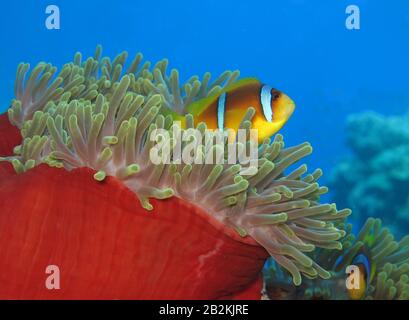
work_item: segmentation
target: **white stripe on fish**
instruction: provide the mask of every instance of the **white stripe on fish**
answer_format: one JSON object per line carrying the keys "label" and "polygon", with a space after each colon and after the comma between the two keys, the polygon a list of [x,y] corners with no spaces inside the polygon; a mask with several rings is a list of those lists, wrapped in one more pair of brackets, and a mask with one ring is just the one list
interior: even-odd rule
{"label": "white stripe on fish", "polygon": [[226,93],[222,93],[224,94],[221,94],[218,100],[217,114],[217,118],[218,126],[219,130],[223,130],[224,128],[225,107],[226,97]]}
{"label": "white stripe on fish", "polygon": [[272,97],[271,92],[272,88],[268,85],[264,85],[261,90],[260,96],[263,113],[267,121],[272,122],[273,118],[273,115],[271,101]]}

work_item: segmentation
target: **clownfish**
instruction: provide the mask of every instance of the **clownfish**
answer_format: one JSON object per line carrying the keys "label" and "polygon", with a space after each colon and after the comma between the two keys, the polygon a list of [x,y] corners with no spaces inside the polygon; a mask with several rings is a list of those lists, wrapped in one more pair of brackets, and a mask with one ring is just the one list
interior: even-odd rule
{"label": "clownfish", "polygon": [[[265,138],[269,138],[282,128],[294,111],[295,105],[291,98],[282,92],[267,85],[263,84],[258,80],[254,78],[244,78],[227,87],[218,94],[212,95],[194,102],[187,106],[187,112],[193,115],[195,123],[204,122],[208,129],[219,130],[231,129],[237,132],[241,122],[249,107],[255,108],[255,113],[252,119],[252,128],[258,130],[258,142],[261,143]],[[183,128],[185,125],[185,117],[167,109],[164,113],[171,114],[175,120],[181,122]]]}
{"label": "clownfish", "polygon": [[347,290],[349,297],[353,300],[359,300],[363,298],[370,282],[370,278],[371,268],[370,262],[367,256],[363,254],[359,254],[353,259],[352,265],[357,266],[359,271],[358,278],[358,288],[351,288]]}
{"label": "clownfish", "polygon": [[351,265],[355,265],[359,270],[358,279],[358,288],[347,288],[347,293],[350,299],[355,300],[359,300],[365,297],[368,288],[375,275],[376,267],[372,260],[368,251],[363,246],[352,260]]}

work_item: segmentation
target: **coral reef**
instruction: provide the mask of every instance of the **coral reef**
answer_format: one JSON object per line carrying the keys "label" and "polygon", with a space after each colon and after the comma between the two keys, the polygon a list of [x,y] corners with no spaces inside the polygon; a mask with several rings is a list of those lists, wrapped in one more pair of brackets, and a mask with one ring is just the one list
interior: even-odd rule
{"label": "coral reef", "polygon": [[372,216],[382,218],[383,222],[398,235],[405,235],[409,227],[409,176],[409,114],[402,116],[392,116],[388,117],[372,112],[364,113],[350,116],[347,123],[347,142],[353,154],[341,161],[335,166],[333,175],[330,180],[330,186],[333,192],[333,198],[339,205],[350,207],[354,213],[354,221],[361,226],[367,218]]}
{"label": "coral reef", "polygon": [[[50,64],[40,63],[28,74],[28,64],[18,66],[14,100],[8,114],[11,123],[21,129],[22,142],[14,148],[14,154],[0,159],[11,163],[16,172],[24,176],[32,170],[46,165],[72,172],[78,168],[86,167],[92,170],[95,183],[104,183],[107,178],[115,178],[135,194],[144,209],[153,210],[152,199],[169,200],[175,197],[193,204],[208,214],[210,221],[216,221],[224,226],[224,233],[233,230],[244,239],[253,239],[266,249],[278,264],[290,272],[296,286],[301,284],[303,274],[309,278],[329,278],[330,274],[312,258],[314,252],[320,248],[332,251],[342,249],[341,239],[346,233],[340,226],[351,211],[347,209],[338,210],[334,204],[320,204],[319,197],[329,190],[325,187],[320,187],[317,181],[322,174],[321,169],[307,175],[307,165],[302,165],[289,172],[285,170],[312,152],[310,144],[305,142],[297,146],[285,148],[282,135],[276,135],[272,144],[267,139],[258,147],[258,171],[250,176],[239,175],[243,163],[230,163],[228,155],[222,151],[227,149],[227,141],[213,145],[205,141],[213,141],[213,136],[208,140],[199,140],[192,151],[196,158],[206,159],[216,157],[216,164],[177,163],[177,158],[170,164],[153,164],[148,157],[154,143],[147,138],[154,130],[161,129],[169,134],[168,142],[172,149],[179,144],[185,149],[187,145],[176,132],[188,135],[194,127],[206,136],[204,123],[195,124],[192,115],[186,114],[187,130],[180,129],[170,116],[163,116],[160,111],[163,104],[183,114],[186,106],[191,102],[219,91],[238,77],[238,72],[226,71],[211,84],[209,72],[200,81],[198,77],[193,77],[181,86],[176,69],[167,75],[167,60],[160,61],[151,70],[149,61],[142,64],[142,57],[139,53],[125,69],[126,53],[122,53],[111,62],[109,58],[101,58],[101,48],[98,47],[94,56],[83,61],[80,54],[75,55],[74,62],[64,65],[60,72]],[[254,109],[250,107],[239,128],[250,129]],[[252,142],[248,137],[247,143],[233,142],[239,153],[243,153]]]}

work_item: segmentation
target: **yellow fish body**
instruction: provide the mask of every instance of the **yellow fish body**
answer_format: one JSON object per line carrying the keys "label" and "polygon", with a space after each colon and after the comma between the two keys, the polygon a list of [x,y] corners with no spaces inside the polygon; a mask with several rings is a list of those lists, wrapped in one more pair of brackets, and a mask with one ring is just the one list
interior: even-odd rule
{"label": "yellow fish body", "polygon": [[[258,142],[261,143],[265,138],[269,138],[283,127],[293,112],[295,107],[294,102],[285,94],[267,85],[262,84],[260,81],[254,78],[245,78],[229,86],[216,95],[213,95],[197,101],[187,106],[188,113],[192,114],[196,124],[202,122],[206,124],[208,129],[218,130],[233,129],[236,133],[249,107],[253,107],[256,111],[252,120],[252,128],[258,130]],[[184,127],[184,117],[171,112],[175,120],[181,121]]]}
{"label": "yellow fish body", "polygon": [[352,262],[352,265],[356,265],[359,269],[358,280],[358,288],[347,289],[348,294],[351,300],[360,300],[364,298],[367,292],[369,286],[374,277],[376,268],[369,254],[365,249],[360,249],[361,252],[356,255]]}

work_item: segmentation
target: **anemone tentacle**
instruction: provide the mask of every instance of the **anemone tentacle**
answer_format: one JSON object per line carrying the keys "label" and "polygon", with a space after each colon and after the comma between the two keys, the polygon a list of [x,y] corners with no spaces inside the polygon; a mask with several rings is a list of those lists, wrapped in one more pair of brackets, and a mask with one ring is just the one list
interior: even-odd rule
{"label": "anemone tentacle", "polygon": [[[387,227],[383,227],[380,219],[369,218],[356,236],[352,231],[352,224],[338,225],[339,229],[345,230],[346,234],[340,241],[343,249],[339,251],[324,249],[319,249],[313,252],[312,259],[331,273],[331,281],[325,281],[318,279],[307,279],[298,290],[287,290],[287,295],[283,298],[296,299],[349,299],[345,286],[346,275],[345,271],[347,266],[353,264],[354,258],[359,254],[363,252],[367,255],[371,269],[369,277],[369,283],[367,283],[361,299],[374,300],[407,300],[409,296],[409,235],[397,241]],[[275,291],[274,287],[283,287],[291,281],[287,273],[276,264],[270,260],[265,270],[266,286],[265,298],[268,298],[267,290]]]}

